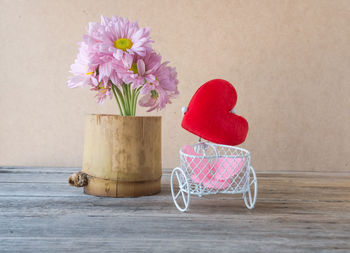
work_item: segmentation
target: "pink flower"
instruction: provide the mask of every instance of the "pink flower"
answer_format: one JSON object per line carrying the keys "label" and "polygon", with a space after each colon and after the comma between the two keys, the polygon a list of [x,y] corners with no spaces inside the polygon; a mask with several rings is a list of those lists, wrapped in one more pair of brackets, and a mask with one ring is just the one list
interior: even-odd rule
{"label": "pink flower", "polygon": [[96,86],[92,86],[90,90],[96,91],[98,92],[95,97],[97,98],[97,102],[102,105],[107,97],[112,98],[113,96],[112,90],[111,88],[111,84],[112,83],[108,82],[105,87],[102,83]]}
{"label": "pink flower", "polygon": [[143,92],[144,96],[140,99],[139,104],[145,107],[151,107],[147,112],[157,109],[162,109],[167,105],[165,104],[171,103],[170,99],[175,97],[179,93],[177,87],[178,83],[176,69],[171,67],[167,66],[167,61],[159,66],[154,72],[155,79],[156,79],[154,83],[151,83],[147,86],[146,84],[144,87],[151,87],[149,88],[144,88],[147,90]]}
{"label": "pink flower", "polygon": [[[98,92],[96,96],[99,103],[103,103],[106,98],[115,95],[121,115],[134,115],[135,111],[135,106],[130,106],[136,102],[140,93],[143,97],[140,102],[141,105],[150,107],[149,110],[160,109],[164,108],[171,98],[178,94],[177,85],[176,72],[174,68],[168,67],[166,63],[161,64],[161,56],[152,50],[151,43],[153,42],[149,36],[149,28],[139,28],[137,23],[131,23],[128,19],[116,17],[109,18],[102,16],[101,22],[93,23],[89,23],[87,30],[87,34],[83,36],[83,40],[80,44],[79,52],[77,58],[71,68],[72,75],[67,83],[70,88],[89,85],[91,90]],[[112,93],[115,87],[116,94]]]}
{"label": "pink flower", "polygon": [[126,18],[119,18],[115,16],[110,19],[101,16],[101,23],[105,28],[103,35],[103,47],[107,49],[114,54],[115,58],[119,59],[121,55],[126,52],[130,54],[134,54],[142,56],[146,54],[147,49],[151,49],[151,44],[152,42],[149,36],[149,28],[139,28],[137,22],[132,23]]}
{"label": "pink flower", "polygon": [[120,73],[122,80],[127,84],[131,83],[134,89],[144,85],[141,91],[141,95],[147,93],[146,90],[150,91],[153,88],[147,88],[150,83],[156,82],[156,78],[154,75],[155,70],[161,65],[161,56],[154,51],[148,50],[144,57],[137,56],[131,57],[125,57],[125,60],[123,62],[123,66],[117,68],[118,73]]}
{"label": "pink flower", "polygon": [[137,23],[131,23],[127,18],[120,18],[115,16],[110,19],[103,16],[101,18],[101,23],[90,23],[88,29],[88,34],[84,36],[84,42],[89,46],[92,55],[91,60],[91,65],[98,65],[104,69],[101,78],[110,74],[111,70],[112,62],[120,64],[126,55],[135,55],[144,56],[147,50],[151,49],[151,40],[149,36],[149,28],[139,28]]}
{"label": "pink flower", "polygon": [[87,85],[98,85],[97,79],[95,73],[96,68],[93,68],[89,67],[89,62],[88,49],[87,45],[83,43],[79,43],[80,45],[79,52],[75,61],[71,66],[70,74],[71,72],[72,76],[68,79],[67,83],[68,87],[73,88],[75,88],[81,86],[83,87]]}

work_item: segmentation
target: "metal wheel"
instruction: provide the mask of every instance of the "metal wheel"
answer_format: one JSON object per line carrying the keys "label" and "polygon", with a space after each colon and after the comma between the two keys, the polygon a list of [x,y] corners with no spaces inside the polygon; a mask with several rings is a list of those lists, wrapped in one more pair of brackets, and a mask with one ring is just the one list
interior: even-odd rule
{"label": "metal wheel", "polygon": [[171,191],[173,200],[175,205],[178,209],[179,211],[183,212],[187,211],[189,206],[190,200],[190,190],[188,181],[184,172],[181,168],[177,167],[178,168],[173,169],[171,176]]}
{"label": "metal wheel", "polygon": [[248,209],[253,209],[255,205],[257,197],[258,191],[258,186],[256,174],[253,168],[254,167],[250,167],[250,174],[249,185],[247,190],[248,191],[243,194],[243,196],[245,204]]}

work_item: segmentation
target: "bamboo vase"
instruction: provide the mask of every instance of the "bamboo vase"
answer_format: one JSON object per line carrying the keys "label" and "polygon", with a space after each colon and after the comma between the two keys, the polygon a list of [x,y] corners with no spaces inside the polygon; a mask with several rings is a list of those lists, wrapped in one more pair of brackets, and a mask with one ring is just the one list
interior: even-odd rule
{"label": "bamboo vase", "polygon": [[84,186],[84,192],[89,195],[112,197],[135,197],[147,195],[152,195],[160,192],[161,170],[161,117],[134,117],[114,115],[87,115],[85,123],[85,136],[82,172],[87,174],[88,178],[88,184]]}

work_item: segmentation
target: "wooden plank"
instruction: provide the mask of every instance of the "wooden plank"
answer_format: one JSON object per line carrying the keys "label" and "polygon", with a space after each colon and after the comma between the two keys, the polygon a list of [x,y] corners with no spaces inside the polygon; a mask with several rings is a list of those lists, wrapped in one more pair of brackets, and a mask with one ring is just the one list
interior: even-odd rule
{"label": "wooden plank", "polygon": [[[43,238],[34,237],[22,238],[23,237],[16,238],[10,237],[0,238],[0,243],[2,247],[2,252],[14,252],[13,247],[14,241],[16,244],[16,252],[45,252],[134,252],[152,252],[156,253],[169,252],[219,252],[282,252],[294,252],[298,253],[317,252],[326,253],[330,252],[345,253],[349,253],[349,247],[339,240],[328,241],[321,238],[310,244],[310,240],[301,239],[297,244],[293,244],[286,240],[280,237],[262,244],[259,238],[250,238],[248,237],[244,240],[234,237],[228,239],[214,240],[207,240],[187,238],[177,239],[159,239],[138,237],[137,239],[127,238],[109,237],[102,240],[97,237],[91,237],[87,236],[84,238],[72,238],[68,237],[54,238],[45,237]],[[315,248],[314,244],[321,245]]]}
{"label": "wooden plank", "polygon": [[82,189],[71,187],[66,182],[66,177],[75,170],[69,169],[33,169],[18,168],[9,173],[0,173],[0,252],[57,252],[78,251],[93,252],[97,251],[125,252],[264,252],[350,252],[350,175],[346,173],[314,173],[272,172],[258,173],[259,187],[258,201],[254,210],[246,209],[240,196],[220,195],[200,198],[192,197],[189,213],[179,213],[171,200],[169,184],[170,170],[163,170],[162,191],[159,195],[136,198],[108,198],[96,197],[83,194]]}
{"label": "wooden plank", "polygon": [[[41,168],[37,169],[21,167],[15,168],[8,168],[0,167],[0,183],[9,183],[13,182],[24,183],[30,182],[31,183],[41,183],[45,182],[60,183],[65,183],[70,175],[81,170],[80,168]],[[163,175],[167,175],[171,173],[171,170],[167,169],[163,169]]]}
{"label": "wooden plank", "polygon": [[[135,244],[139,247],[145,246],[151,247],[152,245],[145,243],[149,240],[155,242],[162,242],[164,251],[177,250],[192,251],[200,249],[204,249],[209,252],[221,252],[231,249],[243,249],[247,252],[252,252],[271,249],[277,252],[295,252],[297,248],[300,252],[309,250],[311,252],[316,249],[325,251],[333,249],[350,249],[348,244],[349,236],[340,231],[346,229],[345,225],[331,224],[327,226],[300,223],[294,224],[269,221],[267,224],[263,219],[241,220],[237,217],[233,219],[192,219],[181,216],[175,218],[149,217],[101,216],[75,214],[58,214],[56,220],[49,217],[38,217],[8,218],[7,223],[1,223],[0,242],[3,248],[6,240],[9,248],[18,250],[19,237],[25,240],[27,249],[38,249],[49,250],[48,246],[57,250],[72,249],[77,250],[82,246],[81,242],[91,241],[89,245],[95,246],[100,243],[99,251],[120,249],[120,245],[128,247],[134,252]],[[63,245],[53,242],[58,239],[68,240],[71,244],[62,243]],[[43,241],[52,240],[52,245],[39,244],[36,240]],[[171,242],[177,247],[171,248],[167,244]],[[186,248],[183,247],[182,243],[186,243]],[[109,247],[104,243],[110,243]]]}
{"label": "wooden plank", "polygon": [[[350,183],[350,177],[324,177],[318,176],[304,177],[296,179],[290,178],[288,175],[284,174],[279,177],[270,178],[264,174],[258,173],[259,185],[259,200],[268,199],[277,199],[280,201],[288,198],[288,200],[317,201],[321,199],[334,202],[339,200],[344,201],[349,201]],[[14,174],[10,173],[0,178],[0,195],[15,196],[21,195],[34,196],[46,196],[50,189],[50,196],[56,196],[55,192],[59,193],[59,195],[72,193],[73,197],[78,192],[83,190],[69,187],[66,180],[71,173],[62,174],[58,173],[38,174],[30,173]],[[169,192],[169,174],[163,172],[162,184],[165,191]],[[18,184],[22,184],[26,187],[18,187]],[[233,197],[228,196],[229,200]],[[213,196],[216,198],[219,196]]]}

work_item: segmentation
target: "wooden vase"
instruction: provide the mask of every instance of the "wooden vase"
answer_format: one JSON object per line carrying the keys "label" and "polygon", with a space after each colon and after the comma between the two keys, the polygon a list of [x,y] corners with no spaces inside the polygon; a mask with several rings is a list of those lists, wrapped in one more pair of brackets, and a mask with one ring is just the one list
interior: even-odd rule
{"label": "wooden vase", "polygon": [[135,197],[147,195],[152,195],[160,192],[160,185],[162,172],[161,167],[161,117],[142,117],[111,115],[87,115],[85,123],[85,135],[82,171],[88,175],[88,183],[84,188],[84,192],[89,195],[112,197]]}

